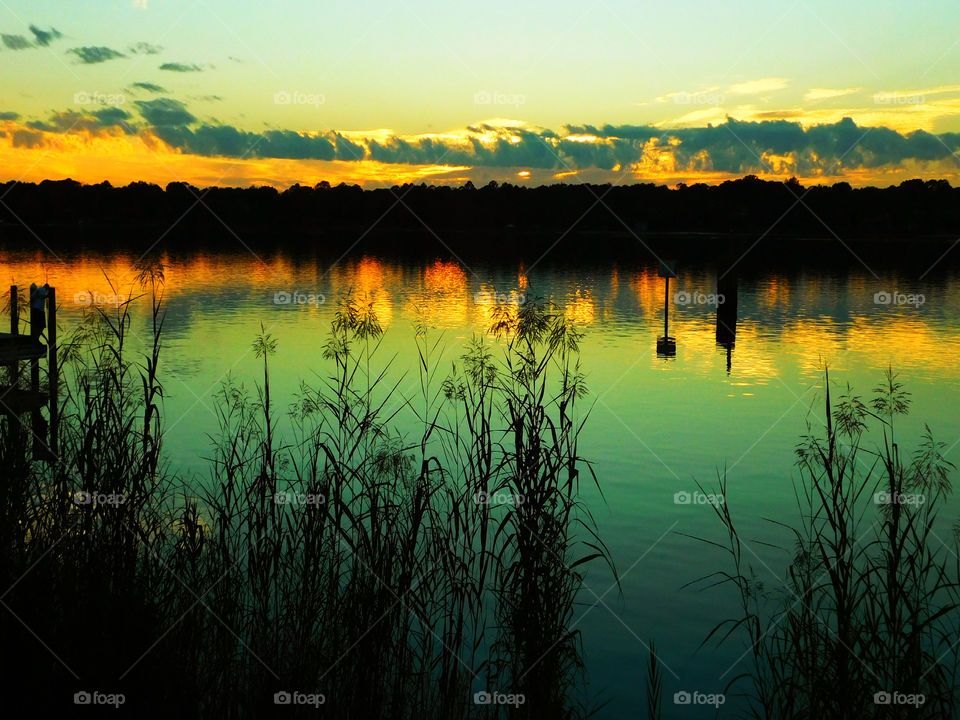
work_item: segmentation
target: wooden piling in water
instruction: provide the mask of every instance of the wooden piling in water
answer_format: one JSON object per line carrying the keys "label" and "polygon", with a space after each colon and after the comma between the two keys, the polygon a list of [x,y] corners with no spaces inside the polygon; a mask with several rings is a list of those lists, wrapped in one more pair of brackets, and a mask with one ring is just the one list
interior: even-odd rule
{"label": "wooden piling in water", "polygon": [[11,334],[15,335],[19,334],[19,316],[18,293],[17,285],[10,285],[10,292],[11,324]]}
{"label": "wooden piling in water", "polygon": [[48,446],[53,457],[56,458],[58,454],[58,421],[59,417],[58,398],[58,389],[59,377],[57,353],[56,300],[56,292],[54,287],[49,287],[47,298],[47,339],[48,361],[48,391],[49,395],[48,410],[50,421]]}
{"label": "wooden piling in water", "polygon": [[[42,294],[42,289],[31,284],[29,305],[30,311],[30,337],[38,341],[43,332],[45,322]],[[45,422],[38,407],[30,411],[31,419],[31,426],[33,438],[33,452],[35,456],[41,455],[44,451],[46,431]],[[40,358],[35,356],[30,359],[30,389],[32,393],[40,393]]]}
{"label": "wooden piling in water", "polygon": [[[13,337],[19,335],[19,316],[18,289],[16,285],[10,285],[10,332]],[[17,385],[19,377],[19,364],[14,357],[13,362],[8,366],[11,385]]]}
{"label": "wooden piling in water", "polygon": [[[14,284],[10,289],[10,334],[0,333],[0,362],[9,368],[9,385],[0,389],[0,411],[18,419],[25,413],[30,413],[34,456],[38,459],[55,460],[57,452],[59,370],[57,356],[56,303],[55,288],[32,286],[30,294],[30,335],[22,335],[19,331],[20,317],[18,303],[18,288]],[[20,363],[26,359],[30,366],[30,389],[20,388]],[[48,387],[46,392],[40,391],[40,361],[44,356],[48,360]],[[45,404],[48,408],[49,421],[40,413]],[[39,341],[46,330],[46,349]]]}

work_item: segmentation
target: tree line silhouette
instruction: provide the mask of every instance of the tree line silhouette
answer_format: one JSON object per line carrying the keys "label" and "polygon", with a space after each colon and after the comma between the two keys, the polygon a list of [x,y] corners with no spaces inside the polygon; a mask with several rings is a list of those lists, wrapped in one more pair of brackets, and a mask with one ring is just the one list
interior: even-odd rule
{"label": "tree line silhouette", "polygon": [[[72,180],[0,184],[0,230],[3,238],[31,238],[35,231],[45,240],[137,249],[138,245],[154,245],[162,234],[161,247],[196,246],[198,237],[203,243],[234,242],[236,237],[290,249],[335,246],[339,237],[369,236],[369,242],[395,245],[397,233],[409,233],[403,244],[411,250],[424,241],[410,238],[441,236],[449,249],[484,252],[475,239],[480,234],[489,240],[486,250],[516,254],[518,248],[537,249],[536,242],[516,243],[512,235],[542,235],[544,248],[563,236],[566,245],[581,244],[584,233],[601,234],[605,239],[589,244],[593,253],[636,245],[636,238],[708,235],[716,238],[833,239],[867,241],[930,238],[954,239],[960,231],[960,191],[945,180],[910,180],[891,187],[852,187],[846,182],[806,187],[794,178],[782,183],[750,176],[718,184],[664,185],[557,184],[533,188],[494,182],[478,188],[469,182],[459,187],[419,184],[366,190],[356,185],[320,183],[312,187],[296,184],[282,191],[268,186],[199,188],[177,181],[162,187],[141,181],[117,188],[106,182],[88,186]],[[278,243],[277,232],[292,234]]]}

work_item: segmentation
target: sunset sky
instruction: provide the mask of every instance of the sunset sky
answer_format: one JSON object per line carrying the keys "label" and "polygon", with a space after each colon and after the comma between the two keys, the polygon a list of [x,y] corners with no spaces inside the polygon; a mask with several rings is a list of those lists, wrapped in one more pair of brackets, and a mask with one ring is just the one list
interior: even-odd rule
{"label": "sunset sky", "polygon": [[393,3],[220,0],[3,0],[0,5],[0,181],[72,177],[83,182],[184,181],[199,185],[312,184],[323,180],[374,185],[414,182],[506,181],[525,184],[556,182],[715,182],[749,173],[769,177],[799,176],[803,181],[887,185],[912,177],[957,179],[960,168],[960,8],[955,1],[698,0],[658,3],[617,0],[586,2]]}

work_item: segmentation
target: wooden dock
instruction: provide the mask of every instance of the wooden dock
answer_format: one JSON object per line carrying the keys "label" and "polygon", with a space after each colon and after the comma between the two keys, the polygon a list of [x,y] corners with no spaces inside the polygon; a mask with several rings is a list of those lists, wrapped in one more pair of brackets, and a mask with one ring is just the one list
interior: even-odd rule
{"label": "wooden dock", "polygon": [[37,340],[29,336],[7,333],[0,333],[0,365],[7,365],[25,360],[42,359],[47,353],[47,348]]}
{"label": "wooden dock", "polygon": [[[0,413],[18,421],[23,427],[27,427],[21,416],[30,414],[34,456],[54,462],[57,457],[59,408],[58,404],[59,372],[57,356],[56,297],[55,288],[46,285],[40,286],[32,285],[30,291],[30,303],[29,334],[20,334],[20,314],[18,286],[10,286],[10,333],[0,333],[0,367],[7,367],[6,380],[0,383]],[[40,390],[40,361],[47,357],[47,389]],[[29,367],[29,384],[21,368]],[[45,407],[47,419],[40,413]]]}

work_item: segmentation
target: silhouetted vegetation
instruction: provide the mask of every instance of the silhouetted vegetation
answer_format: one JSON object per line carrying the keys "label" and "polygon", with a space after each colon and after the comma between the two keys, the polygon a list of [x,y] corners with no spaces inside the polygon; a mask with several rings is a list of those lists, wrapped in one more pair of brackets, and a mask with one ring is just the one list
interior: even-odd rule
{"label": "silhouetted vegetation", "polygon": [[853,188],[847,183],[804,188],[798,181],[778,182],[749,177],[712,186],[701,184],[671,188],[646,183],[626,186],[559,184],[532,188],[492,182],[482,188],[417,185],[365,190],[358,186],[318,184],[314,187],[295,185],[281,192],[271,187],[199,189],[177,181],[164,187],[139,182],[117,189],[106,183],[85,186],[71,180],[0,184],[0,227],[8,241],[18,237],[36,240],[21,224],[42,232],[44,242],[141,250],[221,242],[275,247],[338,250],[363,238],[365,248],[382,247],[411,252],[423,247],[440,250],[434,232],[442,236],[443,243],[459,254],[515,257],[526,252],[577,251],[584,233],[603,235],[602,245],[591,240],[591,253],[644,252],[643,244],[656,243],[658,236],[702,234],[753,239],[760,235],[774,239],[805,238],[864,240],[940,237],[955,239],[960,233],[960,192],[944,180],[912,180],[886,188]]}
{"label": "silhouetted vegetation", "polygon": [[740,614],[716,625],[708,639],[747,639],[745,652],[728,685],[749,697],[752,718],[949,718],[958,716],[958,640],[960,636],[960,529],[942,538],[936,520],[950,489],[949,474],[956,468],[944,458],[944,444],[936,441],[928,427],[911,457],[899,447],[894,421],[909,410],[909,395],[890,370],[868,405],[848,388],[837,401],[833,400],[826,372],[823,429],[811,427],[797,450],[799,477],[796,490],[800,520],[794,525],[772,520],[794,536],[790,562],[781,587],[737,529],[731,514],[725,473],[717,490],[728,502],[712,506],[726,533],[730,566],[703,579],[711,586],[734,586],[740,599]]}
{"label": "silhouetted vegetation", "polygon": [[[497,311],[492,336],[475,336],[451,371],[439,366],[440,339],[418,327],[421,395],[403,399],[378,353],[381,330],[370,304],[355,298],[342,304],[332,323],[318,386],[304,384],[290,408],[293,437],[278,432],[277,401],[270,391],[270,357],[280,350],[268,333],[257,337],[253,348],[263,364],[263,380],[252,393],[229,377],[217,392],[218,429],[212,433],[207,478],[174,478],[164,467],[162,402],[163,270],[147,266],[140,279],[153,307],[153,346],[144,358],[131,358],[127,340],[129,305],[92,312],[62,350],[61,453],[58,463],[33,459],[29,428],[10,415],[0,420],[0,584],[4,589],[0,636],[8,664],[2,682],[6,708],[34,713],[65,707],[75,711],[74,692],[122,693],[137,717],[230,717],[317,716],[313,704],[277,708],[275,693],[299,692],[308,700],[322,695],[325,718],[583,717],[591,711],[583,692],[580,635],[569,623],[585,564],[610,559],[578,497],[582,472],[594,479],[576,444],[584,416],[574,411],[587,391],[577,363],[579,335],[554,308],[533,303]],[[398,434],[393,422],[403,406],[417,413],[423,431],[416,438]],[[476,692],[498,693],[499,703],[475,703]]]}

